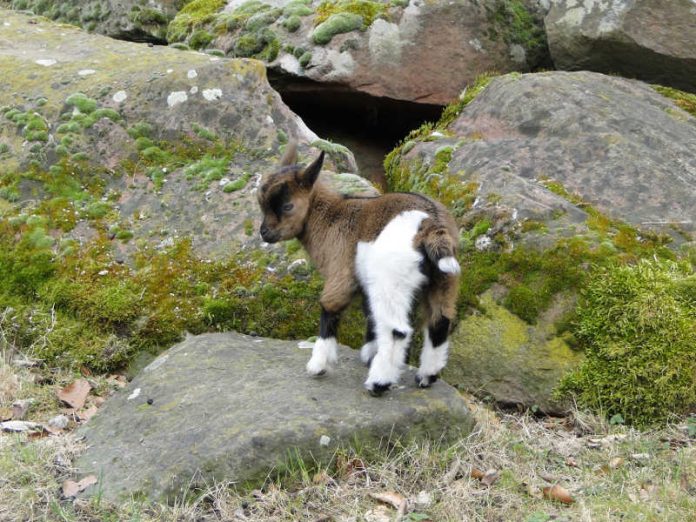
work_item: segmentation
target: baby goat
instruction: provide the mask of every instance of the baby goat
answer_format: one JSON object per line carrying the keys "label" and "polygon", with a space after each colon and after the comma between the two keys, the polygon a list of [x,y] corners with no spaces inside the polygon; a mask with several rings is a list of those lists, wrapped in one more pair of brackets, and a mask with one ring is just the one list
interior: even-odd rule
{"label": "baby goat", "polygon": [[367,326],[366,339],[360,354],[362,361],[371,367],[364,387],[372,394],[377,396],[398,382],[412,334],[409,317],[417,291],[423,291],[424,315],[427,325],[424,329],[424,344],[416,377],[419,387],[430,387],[446,364],[450,324],[455,312],[460,267],[455,257],[458,233],[454,220],[443,205],[420,194],[390,193],[375,197],[354,197],[338,194],[317,179],[323,166],[324,152],[306,168],[297,165],[296,145],[292,143],[288,148],[277,171],[263,179],[257,196],[264,216],[259,233],[268,244],[297,237],[326,281],[320,300],[321,307],[320,332],[307,367],[309,375],[320,376],[337,361],[337,331],[341,312],[348,306],[356,293],[362,290]]}

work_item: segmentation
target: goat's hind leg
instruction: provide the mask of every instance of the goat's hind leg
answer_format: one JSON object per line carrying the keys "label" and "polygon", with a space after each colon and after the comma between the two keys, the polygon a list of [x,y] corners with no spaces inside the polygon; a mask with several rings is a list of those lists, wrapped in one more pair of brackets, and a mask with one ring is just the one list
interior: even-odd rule
{"label": "goat's hind leg", "polygon": [[424,303],[424,313],[427,323],[424,329],[424,343],[420,358],[420,365],[415,377],[416,383],[423,388],[431,386],[437,379],[447,363],[449,343],[448,339],[451,322],[450,318],[454,317],[458,284],[457,276],[438,274],[437,279],[428,291]]}

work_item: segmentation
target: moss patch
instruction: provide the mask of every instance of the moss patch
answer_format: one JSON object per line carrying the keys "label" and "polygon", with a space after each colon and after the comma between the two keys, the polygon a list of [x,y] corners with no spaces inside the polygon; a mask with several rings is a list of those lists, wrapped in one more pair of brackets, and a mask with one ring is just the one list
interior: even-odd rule
{"label": "moss patch", "polygon": [[319,25],[327,21],[335,14],[344,13],[360,16],[362,19],[364,29],[370,26],[376,18],[385,16],[388,5],[384,3],[367,0],[340,0],[336,1],[330,0],[325,0],[320,3],[316,10],[315,24]]}
{"label": "moss patch", "polygon": [[693,353],[696,346],[696,274],[690,265],[664,261],[644,260],[632,266],[610,266],[597,271],[589,280],[578,309],[578,324],[576,335],[585,349],[587,358],[583,365],[565,378],[559,392],[575,394],[580,404],[602,412],[609,416],[619,415],[627,422],[641,426],[653,425],[664,421],[674,414],[687,413],[696,403],[696,358]]}
{"label": "moss patch", "polygon": [[361,15],[343,12],[332,14],[328,19],[317,26],[311,34],[311,38],[314,43],[320,45],[324,45],[330,42],[335,35],[362,29],[364,25],[364,21]]}
{"label": "moss patch", "polygon": [[696,94],[689,93],[672,88],[658,85],[652,85],[653,89],[664,96],[674,101],[675,104],[695,117],[696,117]]}
{"label": "moss patch", "polygon": [[193,0],[181,9],[170,23],[167,32],[167,40],[171,42],[177,42],[185,40],[195,29],[200,28],[206,24],[213,21],[217,12],[225,5],[225,0]]}

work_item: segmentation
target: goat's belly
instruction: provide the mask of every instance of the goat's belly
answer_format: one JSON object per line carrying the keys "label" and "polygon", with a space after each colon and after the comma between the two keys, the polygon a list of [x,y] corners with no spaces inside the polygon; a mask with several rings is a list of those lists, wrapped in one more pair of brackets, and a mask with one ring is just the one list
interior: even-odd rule
{"label": "goat's belly", "polygon": [[374,241],[370,242],[358,242],[356,256],[356,275],[362,287],[371,299],[375,296],[386,293],[403,295],[403,299],[399,299],[397,295],[392,296],[398,300],[410,301],[416,289],[424,283],[425,277],[419,269],[424,255],[413,247],[413,240],[419,229],[421,222],[429,216],[424,212],[416,210],[412,210],[401,213],[391,220]]}

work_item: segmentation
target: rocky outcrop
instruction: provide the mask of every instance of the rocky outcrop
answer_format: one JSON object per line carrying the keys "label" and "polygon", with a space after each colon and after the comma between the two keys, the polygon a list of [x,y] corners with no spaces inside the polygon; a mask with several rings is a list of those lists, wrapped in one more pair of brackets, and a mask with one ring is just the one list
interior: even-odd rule
{"label": "rocky outcrop", "polygon": [[[452,2],[413,0],[386,2],[379,0],[234,0],[221,2],[190,1],[172,17],[178,3],[167,2],[145,6],[117,3],[101,10],[96,23],[89,22],[88,28],[111,35],[126,34],[128,30],[136,30],[162,38],[164,27],[168,43],[199,49],[216,48],[229,56],[258,58],[284,75],[317,81],[329,90],[352,90],[376,96],[434,104],[446,104],[458,95],[462,88],[479,74],[489,71],[526,71],[550,63],[538,2],[531,0],[496,0]],[[41,2],[30,0],[14,0],[15,7],[32,8],[49,16],[67,9],[68,2]],[[89,7],[73,17],[59,19],[85,24],[85,13],[95,10]]]}
{"label": "rocky outcrop", "polygon": [[[291,138],[299,139],[306,159],[310,143],[327,151],[341,172],[356,170],[352,154],[343,147],[319,140],[285,105],[267,82],[264,66],[256,60],[222,58],[199,53],[118,41],[10,11],[2,11],[0,70],[4,72],[0,97],[0,169],[16,174],[2,188],[7,199],[20,203],[24,220],[39,207],[61,226],[60,234],[82,241],[107,231],[117,249],[127,252],[137,244],[168,245],[182,237],[191,237],[202,255],[229,252],[233,247],[256,240],[257,205],[254,192],[262,173],[274,167],[284,143]],[[345,174],[346,190],[374,190],[364,182]]]}
{"label": "rocky outcrop", "polygon": [[185,0],[168,0],[143,2],[135,0],[89,0],[85,1],[73,0],[62,1],[50,0],[12,0],[9,4],[13,9],[30,11],[56,21],[76,25],[88,30],[116,38],[133,41],[143,41],[161,43],[166,43],[167,26],[182,5],[185,4]]}
{"label": "rocky outcrop", "polygon": [[657,0],[561,0],[553,2],[545,21],[549,46],[554,64],[558,69],[575,70],[584,69],[626,76],[696,92],[696,6],[692,0],[675,0],[668,2]]}
{"label": "rocky outcrop", "polygon": [[455,389],[440,381],[428,390],[418,389],[414,383],[414,371],[408,371],[401,386],[379,399],[371,398],[362,387],[366,372],[356,352],[343,348],[339,352],[340,368],[320,380],[307,377],[304,368],[309,352],[298,348],[297,342],[268,340],[229,333],[193,336],[159,356],[117,396],[109,401],[82,431],[89,448],[76,464],[81,474],[94,474],[99,477],[99,493],[108,499],[134,495],[157,499],[180,497],[187,489],[215,481],[248,484],[265,478],[271,469],[282,474],[284,467],[303,459],[322,465],[328,464],[337,449],[357,443],[375,445],[404,437],[432,437],[436,439],[465,435],[473,426],[472,419]]}
{"label": "rocky outcrop", "polygon": [[665,244],[674,250],[693,243],[696,221],[696,119],[650,87],[639,82],[587,72],[554,72],[525,75],[510,74],[493,80],[475,96],[449,108],[438,127],[425,127],[389,157],[387,177],[399,189],[428,191],[450,202],[463,228],[463,298],[475,308],[474,315],[463,318],[453,336],[451,362],[444,373],[449,382],[505,402],[536,405],[547,411],[560,411],[551,394],[560,377],[581,359],[567,333],[568,314],[572,312],[580,282],[593,263],[626,260],[663,251],[666,257],[672,257]]}

